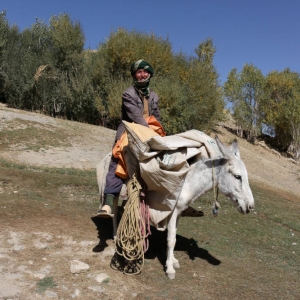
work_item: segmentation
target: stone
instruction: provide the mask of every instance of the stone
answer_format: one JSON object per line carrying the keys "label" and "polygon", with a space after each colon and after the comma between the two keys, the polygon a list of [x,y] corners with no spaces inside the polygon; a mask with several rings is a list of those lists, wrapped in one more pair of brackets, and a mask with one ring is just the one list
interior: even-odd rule
{"label": "stone", "polygon": [[75,289],[74,295],[75,294],[77,296],[81,295],[80,294],[80,290],[79,289]]}
{"label": "stone", "polygon": [[104,288],[100,286],[91,286],[87,288],[93,291],[101,293],[105,292],[105,288]]}
{"label": "stone", "polygon": [[45,278],[46,275],[41,273],[35,273],[32,275],[36,278],[41,279]]}
{"label": "stone", "polygon": [[95,280],[99,283],[101,283],[105,280],[109,278],[109,276],[107,274],[103,273],[96,275]]}
{"label": "stone", "polygon": [[88,271],[90,269],[89,265],[83,262],[77,260],[73,260],[69,263],[71,264],[70,267],[70,272],[74,274],[77,274]]}
{"label": "stone", "polygon": [[50,298],[57,298],[58,297],[57,293],[56,293],[52,291],[45,291],[45,295]]}

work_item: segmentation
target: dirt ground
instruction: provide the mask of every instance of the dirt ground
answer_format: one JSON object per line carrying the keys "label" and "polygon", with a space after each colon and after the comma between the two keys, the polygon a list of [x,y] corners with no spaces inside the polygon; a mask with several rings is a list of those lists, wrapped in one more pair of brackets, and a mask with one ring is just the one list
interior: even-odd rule
{"label": "dirt ground", "polygon": [[[51,216],[42,220],[39,215],[31,219],[31,225],[26,223],[26,231],[23,230],[24,223],[5,220],[1,223],[0,242],[0,299],[76,299],[120,299],[131,298],[142,299],[140,292],[147,293],[149,288],[141,281],[137,287],[135,280],[112,271],[107,263],[115,251],[113,241],[107,240],[108,246],[102,251],[90,251],[99,246],[95,238],[95,230],[90,221],[81,225],[77,219],[66,217],[61,219]],[[42,126],[48,126],[52,128],[55,136],[61,130],[68,130],[68,142],[59,146],[49,146],[37,152],[17,142],[5,148],[0,151],[0,158],[22,164],[34,166],[85,169],[95,169],[97,164],[110,150],[114,137],[115,132],[102,127],[55,119],[40,114],[11,109],[0,105],[0,131],[5,129],[14,132],[28,122],[34,122]],[[300,195],[300,167],[294,161],[282,156],[278,156],[275,152],[260,145],[252,145],[242,139],[238,139],[242,158],[247,168],[250,182],[255,182],[265,186],[271,190],[275,189],[287,194],[294,195],[299,199]],[[56,279],[59,283],[54,290],[48,290],[44,293],[34,292],[37,281],[47,278],[50,274],[56,274]],[[69,271],[72,260],[78,260],[86,263],[90,268],[84,272],[84,281],[80,273],[74,274]],[[216,132],[223,142],[229,143],[236,137],[221,125],[216,128]],[[82,231],[72,235],[73,231],[68,221],[73,222],[82,226]],[[96,256],[99,263],[105,264],[101,270],[92,265]],[[203,299],[210,299],[209,295],[202,294]],[[111,285],[118,286],[111,292]],[[159,267],[159,261],[151,267]],[[43,222],[38,228],[34,224]],[[59,228],[52,224],[61,223]],[[3,191],[0,186],[0,198]],[[0,199],[1,209],[5,209],[2,204]],[[16,121],[10,129],[12,121]],[[88,230],[93,233],[87,235]],[[110,285],[104,286],[109,281]]]}

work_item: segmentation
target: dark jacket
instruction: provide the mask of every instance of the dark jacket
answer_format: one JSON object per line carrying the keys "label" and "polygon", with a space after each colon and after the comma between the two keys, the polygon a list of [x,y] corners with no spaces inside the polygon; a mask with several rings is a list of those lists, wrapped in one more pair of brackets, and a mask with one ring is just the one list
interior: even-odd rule
{"label": "dark jacket", "polygon": [[[124,91],[122,95],[122,119],[129,122],[133,122],[141,125],[149,127],[147,123],[143,117],[144,104],[143,99],[137,89],[133,85]],[[159,99],[156,93],[151,90],[148,101],[149,115],[154,116],[160,123],[160,114],[158,106]],[[116,135],[115,140],[118,140],[125,131],[125,127],[122,122],[118,127]]]}

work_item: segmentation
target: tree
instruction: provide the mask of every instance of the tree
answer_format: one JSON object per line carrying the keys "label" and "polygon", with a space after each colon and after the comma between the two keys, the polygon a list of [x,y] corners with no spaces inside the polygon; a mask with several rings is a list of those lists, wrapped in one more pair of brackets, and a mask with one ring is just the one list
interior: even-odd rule
{"label": "tree", "polygon": [[210,38],[197,46],[195,57],[188,57],[182,53],[174,55],[169,40],[157,36],[136,31],[128,31],[122,28],[112,32],[107,40],[99,45],[98,51],[83,51],[84,35],[79,22],[73,22],[66,13],[51,17],[49,26],[37,19],[31,27],[20,32],[17,26],[9,27],[3,12],[0,16],[0,57],[1,61],[0,80],[0,97],[11,106],[17,108],[42,111],[47,114],[84,122],[95,123],[108,124],[110,128],[116,129],[121,117],[121,95],[123,90],[133,83],[129,69],[131,64],[138,59],[145,59],[153,65],[156,74],[151,81],[151,88],[157,92],[161,100],[160,107],[163,124],[169,135],[192,129],[204,130],[211,128],[217,121],[221,119],[224,105],[218,80],[218,75],[213,64],[214,55],[216,50]]}
{"label": "tree", "polygon": [[261,133],[262,123],[262,117],[260,111],[260,106],[264,93],[264,83],[265,79],[261,71],[252,64],[245,64],[240,74],[235,67],[230,72],[224,85],[224,92],[225,96],[230,103],[232,103],[232,108],[239,132],[242,137],[244,131],[246,134],[247,140],[250,141],[256,138]]}
{"label": "tree", "polygon": [[[51,17],[49,29],[51,41],[51,51],[50,66],[44,74],[47,80],[52,83],[46,93],[48,107],[54,114],[63,116],[69,119],[80,121],[87,121],[93,123],[99,117],[94,105],[95,94],[87,64],[85,54],[83,50],[84,42],[85,37],[81,26],[79,22],[73,22],[68,14],[59,14],[61,15]],[[48,88],[44,84],[44,91]]]}
{"label": "tree", "polygon": [[[118,30],[112,32],[107,40],[99,45],[97,53],[90,53],[90,69],[94,88],[98,94],[98,100],[101,99],[102,103],[98,102],[98,106],[101,110],[109,113],[109,126],[115,128],[120,121],[121,115],[121,95],[123,90],[132,84],[130,69],[131,64],[138,59],[144,59],[150,62],[155,71],[155,78],[160,78],[168,73],[172,64],[173,56],[169,41],[155,36],[154,34],[149,35],[135,31],[128,31],[120,27]],[[154,89],[155,85],[151,83],[151,88]]]}
{"label": "tree", "polygon": [[293,72],[288,68],[281,72],[275,71],[270,72],[266,77],[265,96],[262,108],[265,116],[265,121],[267,125],[272,126],[275,130],[275,139],[277,147],[281,150],[290,152],[296,159],[300,159],[300,78],[299,73]]}
{"label": "tree", "polygon": [[0,101],[4,101],[5,98],[4,93],[4,88],[6,77],[5,68],[4,70],[5,58],[5,52],[7,48],[7,45],[9,33],[10,28],[9,27],[8,22],[6,18],[6,13],[7,12],[4,11],[0,12]]}
{"label": "tree", "polygon": [[2,53],[4,61],[2,65],[2,71],[5,75],[5,79],[3,91],[5,100],[10,106],[22,109],[26,107],[23,106],[23,100],[24,96],[28,90],[29,73],[30,72],[26,72],[27,64],[26,59],[31,56],[27,54],[29,49],[25,46],[26,44],[26,35],[22,36],[17,26],[12,26],[14,27],[9,27],[9,31],[7,33],[7,40],[4,48]]}
{"label": "tree", "polygon": [[5,100],[10,106],[25,109],[37,110],[38,103],[36,103],[35,91],[35,73],[46,55],[45,49],[50,46],[45,44],[47,28],[45,24],[37,20],[36,24],[22,32],[16,26],[8,27],[6,42],[2,54],[3,59],[2,70],[5,75],[5,83],[3,88],[3,92]]}
{"label": "tree", "polygon": [[76,71],[76,62],[82,59],[80,55],[83,50],[85,37],[81,26],[79,22],[72,22],[68,14],[61,14],[57,16],[52,16],[50,20],[50,30],[52,46],[51,48],[52,52],[52,57],[55,63],[55,67],[68,72],[72,71]]}
{"label": "tree", "polygon": [[222,96],[222,91],[219,82],[219,76],[213,62],[216,50],[210,37],[199,44],[195,51],[197,58],[191,59],[188,71],[188,78],[189,96],[188,105],[193,108],[189,110],[191,114],[190,120],[195,128],[202,129],[212,129],[215,123],[223,119],[224,102]]}
{"label": "tree", "polygon": [[181,53],[175,55],[171,66],[171,70],[168,75],[163,78],[159,78],[155,86],[161,99],[162,114],[163,118],[167,122],[166,129],[169,134],[172,134],[193,129],[204,130],[211,130],[215,124],[223,118],[223,112],[224,104],[222,97],[221,90],[218,81],[218,74],[213,64],[213,58],[216,50],[211,39],[207,39],[198,45],[195,51],[197,57],[188,57]]}
{"label": "tree", "polygon": [[156,91],[160,99],[160,108],[163,124],[168,134],[173,134],[191,129],[209,129],[215,121],[221,118],[224,105],[218,83],[218,75],[212,63],[215,50],[211,39],[209,39],[200,44],[196,51],[197,57],[187,57],[181,53],[174,55],[169,40],[158,37],[153,34],[149,35],[135,31],[129,32],[121,28],[111,33],[110,37],[100,45],[98,51],[90,55],[92,63],[91,68],[94,86],[103,104],[98,106],[109,113],[110,125],[114,127],[120,122],[121,92],[132,83],[131,76],[129,70],[131,64],[138,59],[144,59],[150,62],[156,72],[151,81],[151,88]]}

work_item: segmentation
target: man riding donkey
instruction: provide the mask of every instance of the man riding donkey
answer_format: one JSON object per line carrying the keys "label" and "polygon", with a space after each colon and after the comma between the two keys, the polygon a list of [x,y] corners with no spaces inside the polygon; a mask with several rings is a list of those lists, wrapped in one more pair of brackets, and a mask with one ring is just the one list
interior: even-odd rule
{"label": "man riding donkey", "polygon": [[[149,128],[147,121],[152,116],[160,123],[160,114],[158,105],[159,99],[156,93],[149,89],[150,81],[151,77],[154,75],[154,71],[151,65],[146,60],[139,60],[131,65],[130,71],[134,81],[134,84],[125,90],[122,95],[122,115],[121,119],[128,122],[142,125]],[[104,191],[104,202],[96,215],[98,217],[113,217],[113,203],[115,196],[119,195],[125,180],[116,174],[116,170],[120,160],[113,155],[112,154],[106,179],[106,183]],[[189,206],[182,214],[182,216],[187,216],[200,217],[204,215],[202,211],[198,211]],[[113,149],[120,139],[125,130],[125,125],[121,122],[118,127],[114,142]]]}

